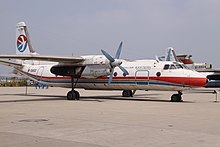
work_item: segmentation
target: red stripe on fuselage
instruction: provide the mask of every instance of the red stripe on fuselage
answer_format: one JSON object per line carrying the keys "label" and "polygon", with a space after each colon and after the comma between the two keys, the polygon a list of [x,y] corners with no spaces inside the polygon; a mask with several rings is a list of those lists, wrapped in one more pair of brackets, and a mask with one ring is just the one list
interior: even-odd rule
{"label": "red stripe on fuselage", "polygon": [[179,84],[190,86],[197,86],[202,87],[206,85],[207,80],[206,78],[196,77],[152,77],[149,79],[153,80],[157,80],[167,82],[178,84]]}
{"label": "red stripe on fuselage", "polygon": [[[162,77],[149,77],[149,80],[160,81],[171,83],[183,85],[190,86],[197,86],[201,87],[206,85],[206,78],[196,77],[166,77],[160,76]],[[147,81],[148,79],[148,77],[144,76],[140,77],[129,76],[125,77],[113,77],[113,80],[116,81],[134,81]],[[33,76],[37,78],[53,80],[70,80],[71,78],[66,76],[62,77],[55,77],[57,76],[51,77],[43,76],[39,76],[22,71],[25,73],[29,75]],[[100,80],[108,80],[108,77],[99,77],[94,80],[102,81]],[[90,79],[84,78],[80,78],[80,80],[88,80]]]}

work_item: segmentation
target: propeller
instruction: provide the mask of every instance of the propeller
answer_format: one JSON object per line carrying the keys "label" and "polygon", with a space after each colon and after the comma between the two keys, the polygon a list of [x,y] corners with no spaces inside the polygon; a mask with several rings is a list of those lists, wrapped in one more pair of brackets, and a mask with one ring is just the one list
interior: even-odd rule
{"label": "propeller", "polygon": [[108,82],[109,85],[112,81],[113,76],[114,72],[114,68],[117,67],[119,67],[122,71],[124,76],[125,75],[129,75],[128,71],[123,67],[121,66],[122,62],[119,58],[121,53],[122,46],[122,42],[121,42],[118,48],[116,53],[115,58],[114,58],[105,51],[103,50],[101,50],[102,54],[109,60],[110,70],[111,71],[110,74]]}

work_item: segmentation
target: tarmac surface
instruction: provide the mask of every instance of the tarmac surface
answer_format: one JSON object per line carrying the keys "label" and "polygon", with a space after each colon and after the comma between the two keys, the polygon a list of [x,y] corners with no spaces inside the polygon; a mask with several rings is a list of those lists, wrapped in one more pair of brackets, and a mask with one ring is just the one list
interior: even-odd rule
{"label": "tarmac surface", "polygon": [[36,89],[33,87],[28,87],[28,95],[25,95],[25,87],[14,88],[10,87],[5,88],[0,88],[0,147],[9,147],[13,146],[20,147],[36,147],[40,146],[67,147],[73,146],[82,147],[118,146],[131,147],[137,146],[176,147],[196,146],[209,147],[220,147],[220,103],[215,102],[215,95],[208,93],[184,93],[183,98],[184,102],[170,102],[170,96],[175,92],[147,91],[137,91],[133,98],[123,98],[120,91],[91,91],[79,90],[82,98],[78,101],[70,101],[66,100],[65,96],[69,89],[60,88]]}

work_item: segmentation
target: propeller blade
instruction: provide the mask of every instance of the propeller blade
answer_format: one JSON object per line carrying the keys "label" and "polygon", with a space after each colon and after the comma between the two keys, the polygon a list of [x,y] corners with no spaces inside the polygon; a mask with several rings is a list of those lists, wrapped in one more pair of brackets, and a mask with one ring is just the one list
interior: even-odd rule
{"label": "propeller blade", "polygon": [[124,76],[125,75],[129,75],[128,71],[123,67],[121,66],[122,62],[123,61],[119,60],[120,54],[121,54],[122,46],[123,42],[121,42],[116,53],[115,58],[114,58],[105,51],[103,50],[101,50],[102,54],[110,61],[109,65],[110,63],[110,67],[109,67],[111,71],[111,74],[110,72],[109,77],[108,84],[111,84],[113,78],[114,72],[114,68],[117,67],[119,67],[122,71]]}
{"label": "propeller blade", "polygon": [[123,67],[121,65],[117,66],[122,70],[125,75],[129,75],[128,71]]}
{"label": "propeller blade", "polygon": [[106,51],[102,50],[101,51],[106,58],[111,62],[114,62],[116,60],[110,56],[112,55],[109,55]]}
{"label": "propeller blade", "polygon": [[111,72],[109,77],[108,84],[111,84],[113,77],[114,71],[114,67]]}
{"label": "propeller blade", "polygon": [[116,53],[115,58],[115,59],[119,59],[121,52],[123,42],[121,42]]}

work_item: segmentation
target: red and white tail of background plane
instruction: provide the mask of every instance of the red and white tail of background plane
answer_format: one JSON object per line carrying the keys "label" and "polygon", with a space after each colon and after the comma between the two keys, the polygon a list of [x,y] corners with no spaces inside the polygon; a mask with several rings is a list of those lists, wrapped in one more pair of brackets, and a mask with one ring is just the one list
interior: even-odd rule
{"label": "red and white tail of background plane", "polygon": [[195,71],[185,67],[184,65],[177,62],[153,60],[137,60],[131,61],[120,59],[120,55],[122,47],[122,41],[120,44],[115,56],[113,57],[105,51],[101,49],[102,55],[92,55],[75,57],[45,56],[37,54],[31,43],[30,37],[28,33],[27,28],[24,22],[19,22],[16,26],[16,55],[0,55],[0,59],[16,59],[16,63],[9,60],[0,60],[0,63],[14,68],[19,73],[34,81],[53,86],[71,88],[71,89],[67,94],[67,100],[78,100],[80,97],[80,93],[74,89],[81,88],[88,90],[122,90],[122,97],[132,97],[136,90],[156,90],[177,91],[177,93],[171,96],[171,101],[182,101],[182,91],[191,89],[195,87],[202,87],[206,85],[207,78],[203,75]]}

